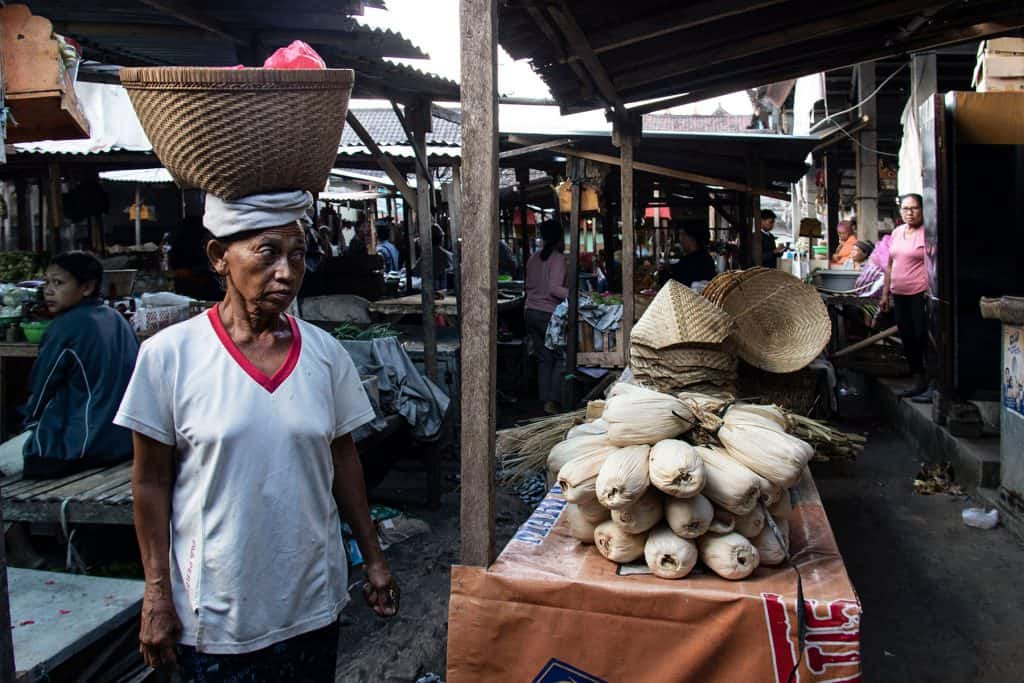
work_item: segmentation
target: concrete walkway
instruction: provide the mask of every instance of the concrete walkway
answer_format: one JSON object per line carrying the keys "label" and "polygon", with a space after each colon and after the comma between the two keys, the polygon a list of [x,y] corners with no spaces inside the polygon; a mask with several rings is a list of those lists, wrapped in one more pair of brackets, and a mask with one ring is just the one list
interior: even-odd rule
{"label": "concrete walkway", "polygon": [[1024,547],[1002,527],[988,532],[966,527],[960,519],[961,509],[981,503],[944,496],[917,496],[912,491],[912,482],[922,458],[908,443],[887,427],[871,425],[868,446],[857,463],[815,465],[812,469],[851,578],[863,604],[862,640],[864,681],[957,681],[1011,682],[1024,680],[1024,660],[1019,657],[1024,639],[1024,595],[1020,582],[1024,572]]}

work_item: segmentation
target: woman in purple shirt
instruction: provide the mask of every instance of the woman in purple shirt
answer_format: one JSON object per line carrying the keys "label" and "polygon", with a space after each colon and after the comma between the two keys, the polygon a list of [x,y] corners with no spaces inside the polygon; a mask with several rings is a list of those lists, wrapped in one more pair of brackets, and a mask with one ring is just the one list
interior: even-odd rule
{"label": "woman in purple shirt", "polygon": [[541,251],[534,253],[527,263],[525,284],[526,298],[525,311],[527,332],[538,360],[538,376],[539,398],[545,402],[545,411],[551,414],[560,413],[561,388],[560,380],[563,362],[559,352],[545,347],[545,335],[553,311],[568,295],[566,284],[566,259],[564,253],[564,239],[561,224],[554,220],[543,221],[539,227],[544,246]]}

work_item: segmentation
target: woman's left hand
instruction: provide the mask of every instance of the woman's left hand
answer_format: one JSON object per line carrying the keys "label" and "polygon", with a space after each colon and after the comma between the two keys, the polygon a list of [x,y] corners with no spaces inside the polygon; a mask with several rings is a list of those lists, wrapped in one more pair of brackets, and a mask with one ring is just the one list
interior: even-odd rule
{"label": "woman's left hand", "polygon": [[363,588],[364,596],[368,604],[378,616],[391,617],[397,614],[399,606],[400,591],[394,579],[386,562],[383,561],[365,565],[366,581]]}

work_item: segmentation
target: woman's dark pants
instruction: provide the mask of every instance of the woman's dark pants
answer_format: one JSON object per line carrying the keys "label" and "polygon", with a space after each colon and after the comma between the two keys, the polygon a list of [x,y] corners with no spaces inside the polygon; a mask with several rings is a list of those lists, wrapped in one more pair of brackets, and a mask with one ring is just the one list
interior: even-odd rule
{"label": "woman's dark pants", "polygon": [[557,351],[546,348],[544,341],[547,329],[552,313],[531,309],[526,309],[526,327],[532,346],[538,362],[538,391],[540,400],[561,403],[561,378],[563,362],[560,355]]}
{"label": "woman's dark pants", "polygon": [[927,349],[928,337],[927,293],[911,295],[892,295],[894,315],[900,336],[911,372],[918,374],[924,374],[925,370],[924,360]]}

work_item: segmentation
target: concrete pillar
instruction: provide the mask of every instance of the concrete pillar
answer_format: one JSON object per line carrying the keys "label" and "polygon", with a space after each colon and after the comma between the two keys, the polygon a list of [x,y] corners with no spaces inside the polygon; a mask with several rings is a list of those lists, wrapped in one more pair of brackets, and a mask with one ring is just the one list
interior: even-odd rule
{"label": "concrete pillar", "polygon": [[[859,144],[855,146],[856,152],[856,211],[858,226],[858,236],[862,239],[877,241],[878,237],[878,163],[876,151],[877,145],[877,99],[873,97],[861,105],[858,113],[871,119],[869,124],[857,134]],[[857,65],[858,100],[863,101],[876,89],[875,65],[872,61]]]}

